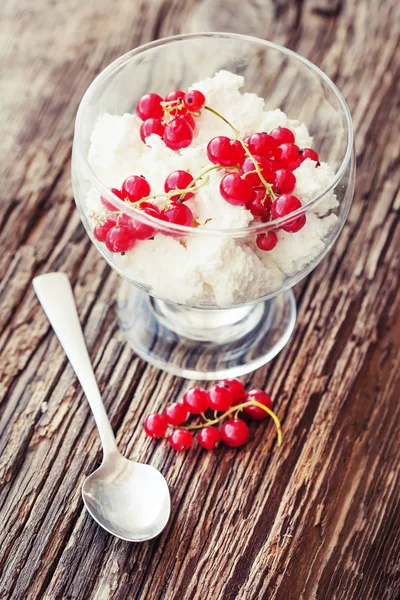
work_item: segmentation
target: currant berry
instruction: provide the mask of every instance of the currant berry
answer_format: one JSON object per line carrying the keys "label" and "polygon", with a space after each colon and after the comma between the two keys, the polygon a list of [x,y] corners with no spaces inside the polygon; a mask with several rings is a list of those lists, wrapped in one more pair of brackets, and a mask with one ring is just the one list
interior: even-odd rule
{"label": "currant berry", "polygon": [[239,379],[233,378],[235,379],[225,379],[219,384],[227,388],[231,392],[233,399],[233,405],[240,404],[244,399],[246,394],[244,385]]}
{"label": "currant berry", "polygon": [[253,188],[253,194],[251,200],[246,204],[246,208],[255,216],[261,217],[265,217],[270,214],[271,200],[267,194],[265,187]]}
{"label": "currant berry", "polygon": [[183,424],[187,419],[189,415],[189,412],[185,405],[181,403],[174,403],[166,407],[164,414],[167,420],[170,425],[177,426]]}
{"label": "currant berry", "polygon": [[172,107],[168,109],[171,115],[177,116],[175,115],[181,114],[187,110],[184,104],[183,100],[185,93],[180,90],[174,90],[167,95],[164,100],[166,102],[181,101]]}
{"label": "currant berry", "polygon": [[202,388],[196,387],[187,391],[183,397],[183,403],[191,414],[200,414],[209,408],[209,392]]}
{"label": "currant berry", "polygon": [[197,90],[193,90],[184,95],[184,103],[188,111],[193,112],[197,112],[201,110],[205,105],[206,99],[203,93]]}
{"label": "currant berry", "polygon": [[292,171],[296,169],[301,163],[303,159],[299,148],[296,144],[290,143],[284,143],[279,146],[277,156],[281,166]]}
{"label": "currant berry", "polygon": [[[288,194],[284,194],[280,196],[272,203],[271,210],[272,217],[275,219],[289,215],[292,212],[299,209],[302,205],[300,201],[296,196]],[[303,227],[306,221],[306,216],[302,214],[290,220],[281,225],[282,229],[287,232],[297,232]]]}
{"label": "currant berry", "polygon": [[156,413],[147,416],[144,423],[144,427],[145,433],[149,436],[153,438],[163,438],[167,430],[168,424],[167,418],[161,414]]}
{"label": "currant berry", "polygon": [[182,429],[175,429],[169,438],[169,442],[172,448],[178,451],[183,451],[187,450],[192,446],[193,442],[193,434],[189,431]]}
{"label": "currant berry", "polygon": [[320,166],[319,158],[317,152],[314,150],[309,148],[305,148],[301,150],[300,151],[302,159],[303,160],[309,158],[317,163],[316,167],[317,166]]}
{"label": "currant berry", "polygon": [[222,441],[227,445],[231,447],[238,447],[244,445],[248,441],[249,437],[249,429],[247,425],[243,420],[239,419],[232,419],[227,421],[222,425],[220,430]]}
{"label": "currant berry", "polygon": [[245,150],[242,144],[239,140],[234,140],[233,145],[236,151],[236,153],[238,160],[238,164],[241,166],[247,157],[246,151]]}
{"label": "currant berry", "polygon": [[264,133],[256,133],[250,136],[248,142],[248,146],[251,153],[253,155],[263,156],[265,159],[274,158],[276,150],[278,145],[274,137],[263,132]]}
{"label": "currant berry", "polygon": [[164,110],[160,103],[164,100],[158,95],[153,93],[149,93],[144,95],[137,101],[136,106],[136,112],[139,117],[144,121],[151,118],[162,118],[164,114]]}
{"label": "currant berry", "polygon": [[264,234],[259,234],[256,239],[256,243],[259,248],[264,251],[270,251],[276,247],[278,240],[277,234],[273,231],[269,231]]}
{"label": "currant berry", "polygon": [[219,444],[221,439],[221,435],[218,429],[212,426],[207,426],[200,430],[197,438],[200,446],[208,450],[216,449]]}
{"label": "currant berry", "polygon": [[[110,202],[109,200],[102,196],[100,196],[100,199],[103,206],[109,211],[117,211],[118,209],[115,205]],[[110,191],[120,199],[124,201],[124,197],[122,191],[115,188],[110,188]]]}
{"label": "currant berry", "polygon": [[[246,402],[250,401],[253,399],[265,406],[271,410],[272,408],[272,402],[270,396],[265,392],[261,390],[256,389],[249,392],[246,397]],[[243,408],[245,415],[254,420],[261,420],[265,419],[269,416],[268,413],[261,408],[255,405],[250,405]]]}
{"label": "currant berry", "polygon": [[220,193],[225,200],[231,204],[241,206],[246,205],[251,199],[253,191],[250,183],[242,178],[239,173],[227,173],[222,179],[220,183]]}
{"label": "currant berry", "polygon": [[[176,189],[184,190],[192,183],[194,178],[191,174],[186,171],[182,170],[176,170],[169,174],[165,180],[164,189],[166,193]],[[181,201],[186,201],[193,197],[194,193],[189,191],[184,194],[178,194],[170,197],[174,202],[181,198]]]}
{"label": "currant berry", "polygon": [[287,143],[294,143],[295,139],[294,135],[290,129],[283,127],[279,127],[275,129],[269,134],[276,140],[276,141],[278,145],[284,144]]}
{"label": "currant berry", "polygon": [[274,178],[273,187],[274,192],[278,194],[285,194],[290,193],[294,190],[296,183],[296,178],[294,174],[290,170],[286,169],[277,170]]}
{"label": "currant berry", "polygon": [[252,187],[263,187],[263,183],[260,178],[256,171],[255,162],[257,162],[261,171],[263,178],[268,182],[272,182],[274,177],[274,173],[271,167],[269,160],[262,156],[256,155],[251,158],[249,156],[244,162],[241,168],[241,174],[249,174],[245,176],[246,181],[248,181]]}
{"label": "currant berry", "polygon": [[188,112],[185,114],[181,115],[181,117],[180,118],[187,122],[194,131],[196,124],[195,120],[192,115]]}
{"label": "currant berry", "polygon": [[189,227],[193,226],[194,217],[192,212],[184,203],[179,203],[171,202],[170,207],[162,212],[168,222]]}
{"label": "currant berry", "polygon": [[186,119],[182,117],[174,117],[165,127],[163,138],[166,146],[175,151],[183,148],[189,146],[193,139],[193,129]]}
{"label": "currant berry", "polygon": [[218,411],[224,412],[229,409],[232,405],[234,399],[232,393],[228,388],[223,385],[216,384],[210,389],[209,396],[209,402],[210,406],[213,410]]}
{"label": "currant berry", "polygon": [[107,234],[105,241],[106,246],[109,251],[115,253],[120,253],[129,251],[134,246],[136,239],[130,227],[122,226],[116,226],[111,228]]}
{"label": "currant berry", "polygon": [[140,128],[140,136],[144,144],[146,139],[149,135],[155,134],[162,137],[165,129],[165,127],[161,119],[151,118],[143,122]]}
{"label": "currant berry", "polygon": [[108,216],[103,222],[99,224],[94,227],[93,234],[96,240],[100,242],[105,242],[107,235],[111,228],[112,228],[116,225],[117,219],[115,216]]}
{"label": "currant berry", "polygon": [[141,176],[133,175],[124,180],[122,186],[122,190],[123,197],[128,199],[131,203],[136,202],[149,195],[151,191],[150,185],[146,179]]}
{"label": "currant berry", "polygon": [[[133,230],[134,234],[137,239],[144,240],[148,239],[154,236],[156,231],[153,226],[143,222],[136,220],[132,220],[131,226]],[[154,204],[144,202],[144,203],[138,207],[141,211],[153,217],[158,218],[160,214],[158,209]],[[149,205],[151,206],[144,206]]]}
{"label": "currant berry", "polygon": [[218,136],[211,139],[207,146],[207,155],[210,161],[215,164],[220,164],[224,166],[228,166],[239,165],[240,159],[237,150],[237,148],[232,140],[225,136]]}

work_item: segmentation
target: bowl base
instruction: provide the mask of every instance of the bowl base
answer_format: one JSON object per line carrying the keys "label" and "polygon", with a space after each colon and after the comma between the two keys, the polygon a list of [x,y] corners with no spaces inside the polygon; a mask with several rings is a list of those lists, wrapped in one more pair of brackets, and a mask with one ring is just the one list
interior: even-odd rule
{"label": "bowl base", "polygon": [[288,341],[293,331],[296,319],[296,305],[293,292],[289,290],[272,299],[250,306],[232,309],[211,310],[190,308],[153,299],[143,291],[124,281],[119,291],[118,304],[118,313],[120,326],[123,336],[137,355],[153,366],[178,376],[190,379],[210,380],[237,377],[253,371],[270,361],[281,351]]}

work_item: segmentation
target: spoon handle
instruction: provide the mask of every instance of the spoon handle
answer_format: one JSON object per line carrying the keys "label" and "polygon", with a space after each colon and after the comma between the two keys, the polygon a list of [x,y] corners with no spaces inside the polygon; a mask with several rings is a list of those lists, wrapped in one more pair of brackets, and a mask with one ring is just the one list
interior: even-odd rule
{"label": "spoon handle", "polygon": [[115,438],[101,398],[83,335],[70,282],[66,274],[55,272],[41,275],[33,279],[33,286],[40,302],[69,360],[84,391],[94,416],[101,440],[104,455],[117,450]]}

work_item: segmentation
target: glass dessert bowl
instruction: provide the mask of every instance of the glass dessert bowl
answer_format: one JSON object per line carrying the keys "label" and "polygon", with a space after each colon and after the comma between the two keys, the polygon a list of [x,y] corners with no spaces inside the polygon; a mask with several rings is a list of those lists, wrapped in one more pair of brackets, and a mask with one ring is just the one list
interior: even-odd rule
{"label": "glass dessert bowl", "polygon": [[81,218],[90,238],[106,260],[123,278],[118,297],[119,322],[124,337],[138,355],[155,366],[183,377],[208,380],[243,375],[270,361],[286,344],[295,326],[296,308],[292,287],[317,266],[331,248],[346,221],[354,190],[355,163],[351,117],[345,102],[337,88],[321,70],[291,51],[268,42],[235,34],[209,33],[177,36],[147,44],[117,59],[94,80],[81,102],[76,121],[72,165],[73,192]]}

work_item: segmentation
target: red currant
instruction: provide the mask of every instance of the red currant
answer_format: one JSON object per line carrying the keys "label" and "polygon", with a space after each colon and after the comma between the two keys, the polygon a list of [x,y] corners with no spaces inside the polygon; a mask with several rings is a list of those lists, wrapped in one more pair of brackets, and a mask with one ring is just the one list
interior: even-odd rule
{"label": "red currant", "polygon": [[206,449],[209,450],[215,449],[218,446],[221,439],[221,435],[218,429],[212,426],[207,426],[200,430],[197,438],[200,445],[201,446]]}
{"label": "red currant", "polygon": [[240,173],[227,173],[222,179],[220,183],[220,192],[223,198],[228,202],[234,205],[245,206],[251,199],[253,191],[251,184],[247,181],[241,178]]}
{"label": "red currant", "polygon": [[180,90],[176,90],[171,92],[165,97],[164,102],[170,102],[174,101],[181,100],[181,102],[176,104],[173,108],[169,108],[170,114],[175,115],[181,114],[187,110],[183,102],[183,100],[185,93]]}
{"label": "red currant", "polygon": [[185,147],[189,146],[193,139],[193,130],[191,126],[185,119],[186,118],[174,117],[165,127],[163,139],[167,147],[175,151]]}
{"label": "red currant", "polygon": [[232,419],[227,421],[222,425],[220,430],[221,434],[222,441],[227,445],[231,447],[237,447],[243,445],[248,441],[249,437],[249,429],[247,425],[243,420],[239,419]]}
{"label": "red currant", "polygon": [[262,156],[256,155],[252,158],[248,157],[244,162],[241,168],[241,173],[243,174],[250,173],[244,178],[249,182],[252,187],[263,187],[263,184],[259,176],[255,170],[255,161],[257,162],[261,171],[262,175],[267,182],[272,182],[274,177],[274,173],[271,167],[269,160]]}
{"label": "red currant", "polygon": [[117,219],[115,216],[108,216],[103,222],[99,224],[94,227],[93,234],[96,240],[100,242],[105,242],[107,235],[111,228],[112,228],[116,225]]}
{"label": "red currant", "polygon": [[284,144],[287,143],[294,143],[295,139],[294,135],[290,129],[282,127],[278,127],[272,131],[270,135],[275,139],[278,145]]}
{"label": "red currant", "polygon": [[[137,220],[133,220],[131,226],[133,230],[134,234],[137,239],[144,240],[148,239],[154,236],[156,231],[153,226],[143,222]],[[150,203],[144,203],[138,207],[139,209],[150,216],[157,218],[159,218],[159,212],[158,208]],[[149,204],[151,206],[144,206]]]}
{"label": "red currant", "polygon": [[107,234],[105,242],[107,248],[110,252],[117,253],[121,253],[125,252],[129,250],[134,246],[136,239],[130,227],[122,226],[116,226],[111,228]]}
{"label": "red currant", "polygon": [[[253,399],[265,406],[271,410],[272,408],[272,402],[270,397],[265,391],[255,389],[250,391],[247,395],[246,402],[250,401]],[[261,408],[255,405],[250,405],[244,408],[244,413],[249,417],[254,420],[261,420],[265,419],[269,416],[268,413]]]}
{"label": "red currant", "polygon": [[160,103],[164,100],[158,95],[153,93],[149,93],[144,95],[137,101],[136,106],[136,112],[139,117],[144,121],[151,118],[162,118],[164,114],[164,110]]}
{"label": "red currant", "polygon": [[271,200],[267,195],[265,187],[261,187],[259,188],[254,188],[252,197],[250,201],[246,204],[246,208],[255,216],[261,217],[265,217],[270,214]]}
{"label": "red currant", "polygon": [[218,136],[211,139],[207,146],[207,155],[210,161],[215,164],[220,164],[224,166],[228,166],[239,165],[240,159],[236,147],[231,139],[225,136]]}
{"label": "red currant", "polygon": [[[288,194],[283,194],[274,201],[271,208],[272,217],[275,219],[289,215],[292,212],[302,207],[300,200],[296,196]],[[282,229],[287,232],[295,232],[301,229],[304,225],[306,221],[306,216],[303,214],[289,220],[281,225]]]}
{"label": "red currant", "polygon": [[240,404],[244,399],[246,394],[244,385],[240,380],[235,378],[236,379],[224,379],[220,385],[222,385],[230,391],[232,395],[233,399],[233,405]]}
{"label": "red currant", "polygon": [[247,156],[246,152],[242,144],[239,140],[234,140],[233,145],[236,151],[236,154],[238,158],[238,165],[242,165]]}
{"label": "red currant", "polygon": [[302,160],[309,158],[317,163],[316,167],[317,166],[321,165],[320,164],[318,155],[316,151],[312,149],[308,148],[305,148],[301,150],[300,151],[302,158]]}
{"label": "red currant", "polygon": [[219,384],[215,384],[210,391],[209,402],[210,406],[213,410],[218,411],[224,412],[229,409],[232,405],[234,399],[232,393],[228,388],[223,385]]}
{"label": "red currant", "polygon": [[256,243],[259,248],[264,251],[271,251],[277,245],[278,239],[276,232],[270,231],[265,233],[258,235],[256,239]]}
{"label": "red currant", "polygon": [[144,427],[145,433],[149,436],[153,438],[162,438],[165,434],[167,430],[168,424],[167,418],[161,414],[156,413],[147,416],[144,423]]}
{"label": "red currant", "polygon": [[187,109],[191,112],[197,112],[201,110],[205,105],[206,99],[203,93],[197,90],[193,90],[184,95],[184,103]]}
{"label": "red currant", "polygon": [[278,151],[278,159],[280,163],[283,167],[292,171],[296,169],[301,163],[303,159],[299,148],[296,144],[290,143],[284,143],[279,146]]}
{"label": "red currant", "polygon": [[[186,171],[182,170],[176,170],[169,174],[165,180],[164,189],[166,193],[176,189],[184,190],[192,183],[194,178],[191,174]],[[194,196],[194,192],[187,192],[182,196],[182,201],[188,200]],[[178,200],[181,195],[177,194],[178,195],[171,196],[171,200]]]}
{"label": "red currant", "polygon": [[[100,198],[101,202],[106,209],[106,210],[111,211],[116,211],[119,209],[114,205],[109,201],[109,200],[102,196],[100,196]],[[124,200],[124,198],[123,193],[119,190],[115,188],[110,188],[110,191],[119,198],[119,199]]]}
{"label": "red currant", "polygon": [[193,131],[195,128],[196,124],[195,120],[192,115],[189,112],[179,117],[184,120],[189,124]]}
{"label": "red currant", "polygon": [[184,203],[179,203],[171,202],[170,207],[162,212],[163,213],[167,221],[171,223],[190,227],[193,225],[194,217],[192,212]]}
{"label": "red currant", "polygon": [[290,193],[294,190],[296,183],[296,179],[294,174],[290,170],[286,169],[277,170],[274,178],[273,189],[275,193],[280,194],[285,194]]}
{"label": "red currant", "polygon": [[183,397],[183,403],[187,408],[191,414],[200,414],[209,408],[209,392],[202,388],[196,387],[187,391]]}
{"label": "red currant", "polygon": [[178,451],[183,451],[187,450],[192,446],[193,442],[193,434],[189,431],[182,429],[175,429],[169,438],[169,442],[172,448]]}
{"label": "red currant", "polygon": [[250,136],[248,142],[248,146],[250,151],[252,155],[262,156],[266,158],[273,158],[278,145],[274,137],[263,132],[264,133],[256,133]]}
{"label": "red currant", "polygon": [[149,195],[151,191],[150,185],[146,179],[141,176],[133,175],[124,180],[122,187],[122,191],[123,197],[128,199],[131,202],[136,202]]}
{"label": "red currant", "polygon": [[149,135],[155,134],[162,137],[165,129],[165,127],[161,119],[151,118],[143,122],[140,128],[140,137],[144,143],[146,139]]}
{"label": "red currant", "polygon": [[173,403],[165,408],[164,414],[167,420],[170,425],[177,426],[183,424],[189,416],[189,412],[185,405],[181,403]]}

